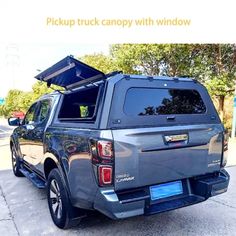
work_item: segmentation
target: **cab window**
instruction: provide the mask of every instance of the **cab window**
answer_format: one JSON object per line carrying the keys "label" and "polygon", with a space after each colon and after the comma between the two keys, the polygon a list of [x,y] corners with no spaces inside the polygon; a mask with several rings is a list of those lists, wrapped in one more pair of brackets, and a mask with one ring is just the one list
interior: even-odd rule
{"label": "cab window", "polygon": [[23,123],[26,125],[28,124],[32,124],[36,122],[37,120],[37,113],[38,103],[34,103],[29,109],[26,115]]}
{"label": "cab window", "polygon": [[40,100],[40,105],[38,115],[39,113],[38,118],[38,122],[41,123],[45,121],[46,121],[49,116],[51,105],[51,100],[42,100],[41,102]]}

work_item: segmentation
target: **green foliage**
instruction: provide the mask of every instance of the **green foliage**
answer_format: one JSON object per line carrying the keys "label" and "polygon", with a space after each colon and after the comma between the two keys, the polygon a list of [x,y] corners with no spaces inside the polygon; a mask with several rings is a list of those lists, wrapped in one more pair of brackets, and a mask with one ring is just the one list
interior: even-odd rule
{"label": "green foliage", "polygon": [[195,78],[203,82],[213,79],[216,76],[222,75],[223,72],[230,80],[234,80],[235,76],[236,56],[235,45],[229,44],[222,45],[216,44],[117,44],[111,46],[110,53],[118,67],[119,70],[122,70],[126,73],[143,73],[149,75],[187,76]]}
{"label": "green foliage", "polygon": [[209,93],[213,96],[229,96],[233,94],[234,90],[235,79],[230,76],[229,77],[227,73],[223,73],[217,76],[214,76],[210,79],[205,82],[205,84],[207,88]]}
{"label": "green foliage", "polygon": [[[45,82],[41,82],[37,81],[32,87],[32,96],[33,100],[35,100],[39,98],[41,96],[45,94],[51,93],[53,90],[50,88],[48,88],[46,83]],[[56,89],[58,89],[57,87]]]}
{"label": "green foliage", "polygon": [[203,53],[204,46],[196,44],[119,44],[117,45],[113,45],[110,50],[113,57],[119,69],[127,73],[131,73],[153,75],[181,76],[188,76],[197,78],[201,80],[202,78],[204,64],[202,63],[204,55]]}
{"label": "green foliage", "polygon": [[104,54],[94,54],[90,55],[86,55],[78,59],[80,60],[84,62],[84,63],[89,65],[103,72],[104,73],[109,73],[113,71],[117,70],[118,67],[116,66],[112,57],[103,55]]}
{"label": "green foliage", "polygon": [[87,117],[88,115],[88,106],[80,106],[81,117],[84,118],[82,117]]}
{"label": "green foliage", "polygon": [[37,82],[33,85],[32,90],[34,91],[29,92],[25,92],[18,90],[10,90],[7,95],[5,104],[0,107],[0,115],[2,115],[6,117],[10,117],[13,111],[21,111],[26,112],[31,104],[41,96],[46,93],[51,93],[52,89],[47,88],[46,83]]}
{"label": "green foliage", "polygon": [[6,98],[5,104],[1,107],[1,111],[4,116],[11,114],[11,112],[15,111],[19,111],[22,110],[23,105],[22,102],[24,99],[25,93],[23,91],[17,90],[10,90]]}
{"label": "green foliage", "polygon": [[232,95],[234,91],[235,82],[236,78],[236,50],[235,45],[225,44],[226,45],[216,44],[214,45],[208,45],[206,52],[208,55],[207,67],[209,71],[208,74],[208,78],[206,81],[206,85],[211,95],[215,97]]}
{"label": "green foliage", "polygon": [[114,58],[114,59],[119,71],[120,70],[124,72],[122,73],[131,74],[138,74],[142,73],[140,72],[138,67],[140,66],[140,52],[145,50],[144,49],[145,45],[127,44],[119,44],[115,45],[112,45],[110,49],[110,53],[112,58]]}

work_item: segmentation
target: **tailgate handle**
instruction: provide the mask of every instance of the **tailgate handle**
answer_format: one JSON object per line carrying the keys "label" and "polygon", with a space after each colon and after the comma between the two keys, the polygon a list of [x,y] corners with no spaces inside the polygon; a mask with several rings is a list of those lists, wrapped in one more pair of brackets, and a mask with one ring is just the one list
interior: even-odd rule
{"label": "tailgate handle", "polygon": [[164,138],[167,143],[174,142],[184,141],[188,140],[188,134],[179,134],[177,135],[168,135],[164,136]]}

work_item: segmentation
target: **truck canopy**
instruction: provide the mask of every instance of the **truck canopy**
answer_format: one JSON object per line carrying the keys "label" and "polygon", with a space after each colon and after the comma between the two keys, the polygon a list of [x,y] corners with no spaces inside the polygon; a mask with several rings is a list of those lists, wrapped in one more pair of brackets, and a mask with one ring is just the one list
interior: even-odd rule
{"label": "truck canopy", "polygon": [[115,178],[115,191],[121,191],[155,185],[172,181],[190,178],[194,176],[199,176],[220,171],[223,151],[223,127],[208,93],[206,89],[201,84],[190,79],[155,78],[151,79],[135,77],[124,78],[115,83],[108,121],[108,129],[111,129],[114,144]]}

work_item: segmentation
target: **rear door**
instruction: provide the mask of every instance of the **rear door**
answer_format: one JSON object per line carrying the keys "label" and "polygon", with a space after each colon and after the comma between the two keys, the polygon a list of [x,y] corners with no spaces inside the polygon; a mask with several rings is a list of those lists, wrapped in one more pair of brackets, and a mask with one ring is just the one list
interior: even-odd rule
{"label": "rear door", "polygon": [[[122,80],[115,86],[109,124],[113,134],[115,154],[115,189],[118,190],[151,185],[181,179],[212,172],[219,170],[221,161],[222,149],[223,130],[217,114],[206,90],[199,84],[191,82],[184,82],[164,81]],[[123,94],[116,99],[116,94]]]}

